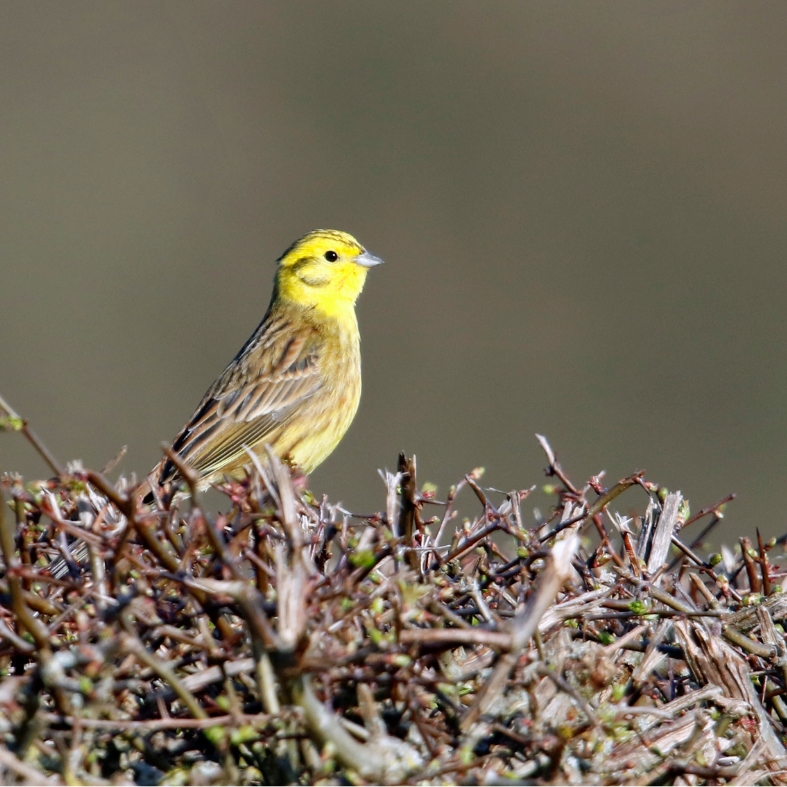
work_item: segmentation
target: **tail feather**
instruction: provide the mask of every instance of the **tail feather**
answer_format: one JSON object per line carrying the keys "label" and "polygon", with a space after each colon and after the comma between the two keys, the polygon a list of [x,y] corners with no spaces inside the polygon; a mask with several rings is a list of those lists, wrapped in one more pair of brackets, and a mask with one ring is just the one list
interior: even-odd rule
{"label": "tail feather", "polygon": [[[105,515],[104,522],[110,524],[113,530],[119,530],[126,526],[126,518],[112,506],[106,498],[89,488],[87,494],[81,495],[78,501],[80,524],[86,531],[91,528],[99,511],[108,507],[111,512]],[[49,565],[49,571],[54,578],[60,579],[69,575],[78,576],[81,568],[88,564],[90,554],[88,545],[81,539],[70,539],[71,543],[63,549],[64,555],[54,559]],[[152,472],[149,477],[132,492],[132,500],[134,508],[138,508],[141,504],[152,505],[160,502],[159,488],[154,481],[155,476]]]}

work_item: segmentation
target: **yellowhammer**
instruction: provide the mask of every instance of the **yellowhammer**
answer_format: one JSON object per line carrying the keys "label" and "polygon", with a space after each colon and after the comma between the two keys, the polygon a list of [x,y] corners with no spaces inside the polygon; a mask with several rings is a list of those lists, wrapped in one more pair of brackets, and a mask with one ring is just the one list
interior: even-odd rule
{"label": "yellowhammer", "polygon": [[[237,476],[249,461],[246,447],[265,459],[264,445],[269,445],[276,455],[309,473],[331,453],[346,432],[356,413],[361,394],[360,339],[354,307],[369,269],[383,261],[368,252],[349,234],[332,230],[314,230],[290,246],[279,259],[271,301],[263,320],[231,363],[207,391],[192,417],[176,438],[171,448],[198,476],[198,487],[203,489],[226,475]],[[152,502],[151,488],[178,479],[177,469],[170,460],[162,460],[134,494]],[[53,576],[62,577],[70,570],[66,561],[59,557],[49,566]],[[87,546],[81,542],[71,553],[77,564],[87,559]]]}
{"label": "yellowhammer", "polygon": [[[227,475],[236,477],[249,460],[245,446],[264,458],[264,445],[269,444],[276,455],[309,473],[333,451],[350,426],[358,407],[361,391],[360,340],[355,307],[369,268],[383,261],[366,251],[350,234],[332,230],[314,230],[297,241],[279,258],[271,301],[263,320],[232,362],[208,390],[190,420],[173,442],[173,450],[198,474],[200,489]],[[151,480],[161,485],[177,477],[177,471],[171,461],[165,459],[154,469]]]}

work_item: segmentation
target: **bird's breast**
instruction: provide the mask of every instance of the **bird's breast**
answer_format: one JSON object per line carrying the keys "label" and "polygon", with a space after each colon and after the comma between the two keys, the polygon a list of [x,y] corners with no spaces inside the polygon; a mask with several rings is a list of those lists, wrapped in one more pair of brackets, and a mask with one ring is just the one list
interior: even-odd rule
{"label": "bird's breast", "polygon": [[357,411],[361,394],[361,371],[359,339],[356,326],[355,331],[332,331],[324,337],[325,344],[320,355],[320,372],[322,379],[318,392],[305,405],[309,413],[297,419],[298,425],[291,435],[292,442],[289,454],[291,461],[308,473],[323,461],[333,450],[347,431]]}

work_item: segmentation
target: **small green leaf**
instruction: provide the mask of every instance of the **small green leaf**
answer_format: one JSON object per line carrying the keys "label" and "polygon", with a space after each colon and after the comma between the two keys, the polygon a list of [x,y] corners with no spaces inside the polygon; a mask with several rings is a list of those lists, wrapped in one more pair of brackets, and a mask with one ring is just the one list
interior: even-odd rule
{"label": "small green leaf", "polygon": [[382,597],[378,596],[372,602],[370,606],[371,611],[376,614],[382,614],[384,610],[384,601]]}
{"label": "small green leaf", "polygon": [[244,725],[237,729],[232,731],[230,738],[231,743],[236,746],[241,744],[248,743],[258,740],[260,738],[260,734],[252,725]]}
{"label": "small green leaf", "polygon": [[373,550],[361,550],[352,553],[349,557],[351,563],[356,567],[370,568],[375,565],[376,558]]}
{"label": "small green leaf", "polygon": [[221,726],[217,725],[205,729],[204,732],[205,737],[215,746],[219,746],[225,739],[225,729]]}
{"label": "small green leaf", "polygon": [[631,612],[637,615],[643,615],[649,613],[649,607],[645,601],[639,600],[634,600],[628,604],[628,607]]}
{"label": "small green leaf", "polygon": [[24,427],[24,422],[22,418],[11,416],[6,416],[4,417],[0,417],[0,430],[9,431],[21,431]]}

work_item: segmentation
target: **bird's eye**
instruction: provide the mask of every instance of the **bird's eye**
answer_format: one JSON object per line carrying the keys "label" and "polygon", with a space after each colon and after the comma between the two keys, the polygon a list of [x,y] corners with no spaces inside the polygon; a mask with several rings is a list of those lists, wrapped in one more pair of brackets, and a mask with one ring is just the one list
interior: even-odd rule
{"label": "bird's eye", "polygon": [[338,254],[334,251],[330,250],[325,252],[324,256],[326,260],[330,262],[335,262],[338,258]]}

